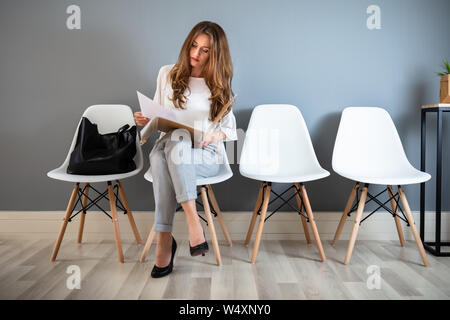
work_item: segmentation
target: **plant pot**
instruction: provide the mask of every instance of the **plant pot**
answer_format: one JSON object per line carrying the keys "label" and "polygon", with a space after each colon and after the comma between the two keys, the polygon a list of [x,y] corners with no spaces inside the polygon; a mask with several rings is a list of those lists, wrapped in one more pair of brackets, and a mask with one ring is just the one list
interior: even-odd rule
{"label": "plant pot", "polygon": [[449,78],[450,80],[450,75],[448,74],[443,76],[442,75],[440,82],[440,103],[450,103],[450,83]]}

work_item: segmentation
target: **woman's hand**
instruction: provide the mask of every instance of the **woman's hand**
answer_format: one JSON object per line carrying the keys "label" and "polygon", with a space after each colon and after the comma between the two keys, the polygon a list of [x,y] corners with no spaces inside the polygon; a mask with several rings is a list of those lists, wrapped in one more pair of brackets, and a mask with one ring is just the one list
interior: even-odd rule
{"label": "woman's hand", "polygon": [[202,149],[203,148],[206,147],[208,144],[213,143],[217,141],[225,139],[225,133],[224,133],[220,130],[219,130],[214,133],[212,133],[206,134],[202,141],[200,145]]}
{"label": "woman's hand", "polygon": [[141,112],[135,112],[134,114],[134,118],[137,125],[141,126],[145,126],[150,120],[149,118],[143,116]]}

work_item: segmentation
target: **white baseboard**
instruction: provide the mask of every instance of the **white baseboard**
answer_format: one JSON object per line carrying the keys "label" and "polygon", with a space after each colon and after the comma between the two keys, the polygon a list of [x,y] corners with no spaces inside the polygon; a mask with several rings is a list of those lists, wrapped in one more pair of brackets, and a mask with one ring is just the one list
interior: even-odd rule
{"label": "white baseboard", "polygon": [[[59,211],[0,211],[0,238],[35,238],[56,239],[65,212]],[[263,239],[272,240],[305,240],[300,217],[296,212],[277,212],[264,224]],[[398,239],[394,220],[390,214],[385,211],[379,211],[361,224],[358,235],[358,239],[365,240],[394,240]],[[109,218],[103,213],[99,211],[89,211],[86,217],[83,240],[113,239],[113,227]],[[224,219],[232,240],[245,240],[252,212],[234,211],[232,212],[222,212]],[[332,240],[341,216],[342,212],[315,212],[315,220],[322,240]],[[154,211],[138,211],[133,213],[141,237],[145,240],[153,223],[154,217]],[[178,239],[188,239],[188,232],[183,212],[178,212],[175,217],[174,227],[173,231]],[[134,236],[126,216],[119,212],[119,223],[122,240],[132,240]],[[431,211],[426,213],[425,241],[432,241],[434,237],[434,215]],[[450,217],[445,211],[442,215],[442,228],[441,239],[447,242],[450,237]],[[68,224],[65,235],[66,239],[73,239],[77,237],[79,221],[79,215]],[[340,239],[348,241],[354,217],[353,213],[344,226]],[[219,239],[223,241],[224,237],[216,217],[213,222]],[[404,233],[406,240],[414,240],[411,231],[402,221]],[[415,221],[419,226],[419,212],[413,212]],[[312,238],[311,228],[310,233]]]}

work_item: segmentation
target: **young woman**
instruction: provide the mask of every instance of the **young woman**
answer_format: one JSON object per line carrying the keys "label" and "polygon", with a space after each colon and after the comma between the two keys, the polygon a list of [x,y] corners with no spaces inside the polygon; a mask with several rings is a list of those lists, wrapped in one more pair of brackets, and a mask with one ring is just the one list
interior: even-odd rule
{"label": "young woman", "polygon": [[[191,256],[203,254],[209,250],[196,208],[197,189],[196,184],[197,177],[207,177],[216,175],[219,169],[218,151],[221,140],[230,141],[237,140],[236,121],[230,106],[223,117],[203,139],[199,148],[192,148],[189,132],[180,128],[168,133],[161,133],[150,154],[150,163],[155,201],[155,231],[157,235],[156,262],[151,273],[151,277],[161,277],[171,273],[177,244],[171,233],[177,204],[180,203],[185,212],[189,231],[189,243]],[[233,97],[232,85],[233,68],[227,39],[224,31],[218,24],[204,20],[193,27],[182,46],[176,65],[163,66],[159,72],[154,100],[176,113],[177,121],[206,131],[221,111]],[[143,117],[140,112],[135,112],[135,120],[138,125],[146,125],[150,119]],[[186,149],[191,161],[178,161],[174,155],[186,154]]]}

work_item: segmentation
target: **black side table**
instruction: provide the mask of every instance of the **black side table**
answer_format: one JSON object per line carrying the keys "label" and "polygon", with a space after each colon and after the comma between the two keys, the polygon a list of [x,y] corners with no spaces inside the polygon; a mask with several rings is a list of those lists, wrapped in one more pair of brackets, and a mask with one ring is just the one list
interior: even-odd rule
{"label": "black side table", "polygon": [[425,183],[421,183],[420,192],[420,236],[426,250],[436,256],[450,256],[450,252],[442,252],[441,247],[450,246],[450,242],[441,242],[441,216],[442,182],[442,120],[444,112],[450,112],[450,104],[434,104],[422,106],[421,111],[421,171],[425,171],[426,149],[426,114],[432,112],[437,112],[437,144],[436,167],[436,194],[435,199],[436,203],[435,218],[435,242],[425,242]]}

